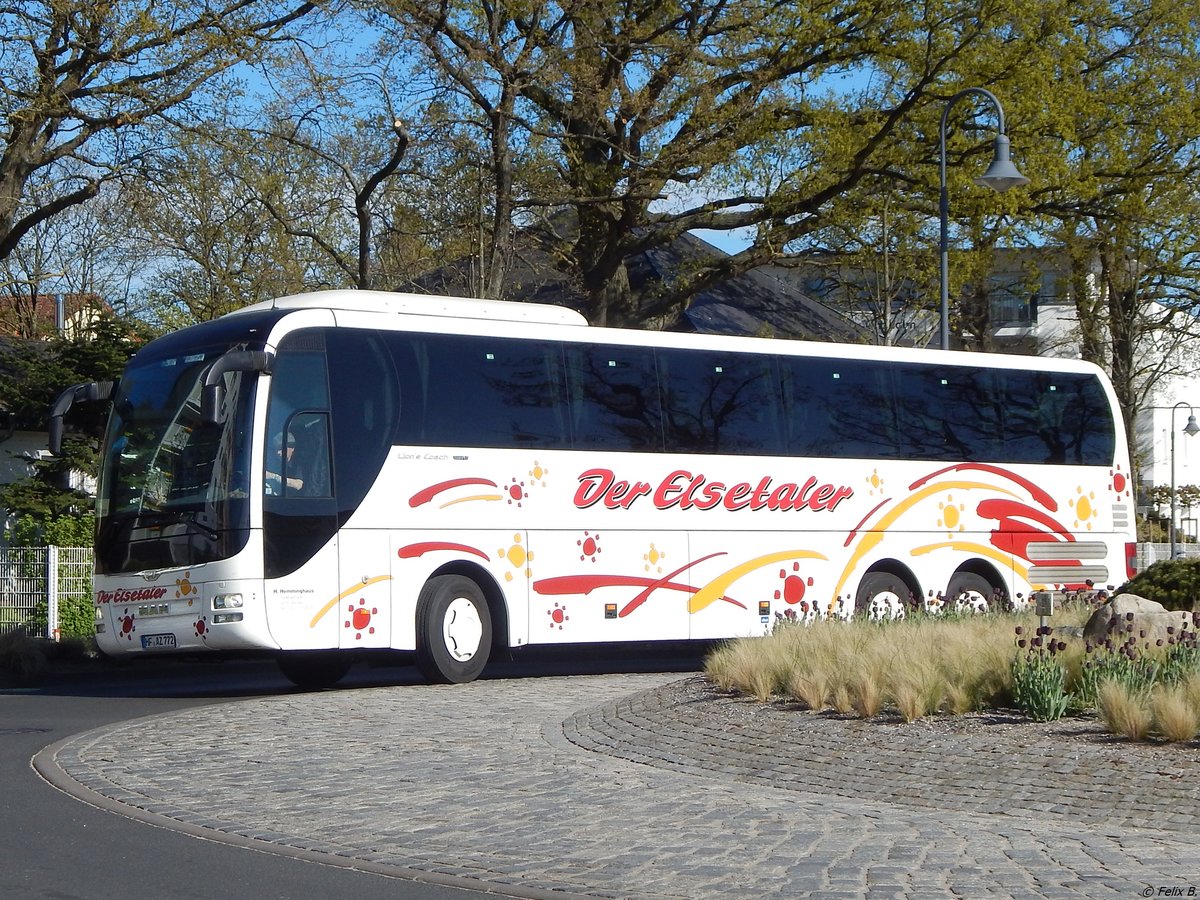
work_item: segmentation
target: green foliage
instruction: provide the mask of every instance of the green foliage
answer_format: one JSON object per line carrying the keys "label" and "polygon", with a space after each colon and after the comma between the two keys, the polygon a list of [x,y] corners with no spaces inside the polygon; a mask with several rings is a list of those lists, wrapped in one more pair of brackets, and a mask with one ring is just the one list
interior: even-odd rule
{"label": "green foliage", "polygon": [[1200,559],[1189,559],[1165,560],[1153,564],[1119,587],[1116,593],[1131,593],[1162,604],[1166,609],[1189,611],[1197,609],[1200,602]]}
{"label": "green foliage", "polygon": [[[144,326],[132,324],[108,314],[101,314],[85,333],[48,342],[18,341],[0,347],[0,392],[19,429],[45,430],[51,405],[63,390],[79,382],[117,380],[128,360],[150,335]],[[32,461],[33,477],[0,487],[0,508],[19,518],[35,518],[44,528],[53,520],[90,510],[92,500],[83,493],[66,487],[71,471],[95,475],[97,468],[97,443],[108,415],[105,404],[80,404],[68,414],[62,457]],[[90,545],[90,537],[81,545]]]}
{"label": "green foliage", "polygon": [[49,545],[61,547],[88,547],[92,546],[95,522],[94,516],[91,512],[77,516],[55,516],[44,518],[28,515],[21,516],[6,533],[5,538],[10,545],[27,547]]}
{"label": "green foliage", "polygon": [[1070,704],[1070,698],[1066,690],[1066,671],[1060,660],[1060,654],[1066,650],[1066,644],[1055,637],[1050,626],[1039,627],[1034,637],[1028,640],[1022,637],[1023,629],[1017,628],[1018,646],[1022,651],[1015,656],[1012,663],[1012,694],[1015,705],[1037,722],[1054,721],[1062,717]]}
{"label": "green foliage", "polygon": [[1080,710],[1091,709],[1097,706],[1100,689],[1105,682],[1112,681],[1122,686],[1131,694],[1148,694],[1160,676],[1159,662],[1140,656],[1135,652],[1129,653],[1102,648],[1098,650],[1089,647],[1087,658],[1081,668],[1073,694],[1073,705]]}

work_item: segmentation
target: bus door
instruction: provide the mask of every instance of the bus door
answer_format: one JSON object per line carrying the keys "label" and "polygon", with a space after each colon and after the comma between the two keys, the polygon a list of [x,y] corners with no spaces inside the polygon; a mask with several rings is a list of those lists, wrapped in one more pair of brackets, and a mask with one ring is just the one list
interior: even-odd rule
{"label": "bus door", "polygon": [[273,369],[267,420],[263,478],[263,528],[265,588],[268,623],[273,636],[283,649],[327,649],[339,646],[341,580],[338,556],[338,519],[333,480],[329,394],[322,330],[308,329],[291,333],[281,341]]}

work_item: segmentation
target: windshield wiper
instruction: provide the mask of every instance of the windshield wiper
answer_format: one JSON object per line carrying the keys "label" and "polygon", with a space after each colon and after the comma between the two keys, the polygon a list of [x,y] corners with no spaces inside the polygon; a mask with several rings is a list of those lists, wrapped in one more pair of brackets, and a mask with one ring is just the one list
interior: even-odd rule
{"label": "windshield wiper", "polygon": [[173,511],[164,511],[142,512],[137,514],[135,526],[159,525],[179,523],[193,527],[201,534],[214,542],[221,539],[221,533],[206,523],[200,520],[201,511],[195,510],[177,510]]}

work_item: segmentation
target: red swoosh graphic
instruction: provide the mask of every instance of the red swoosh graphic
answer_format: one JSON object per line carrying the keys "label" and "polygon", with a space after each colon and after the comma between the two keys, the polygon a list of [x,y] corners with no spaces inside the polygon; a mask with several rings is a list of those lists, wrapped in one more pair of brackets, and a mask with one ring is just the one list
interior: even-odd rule
{"label": "red swoosh graphic", "polygon": [[[653,579],[634,576],[598,575],[580,575],[555,577],[534,582],[533,588],[536,593],[548,595],[577,594],[588,594],[597,588],[615,586],[637,586],[646,588],[646,593],[659,588],[664,588],[694,594],[699,589],[695,586],[666,581],[662,579]],[[745,605],[727,596],[720,598],[745,610]],[[624,616],[631,610],[628,603],[625,609],[617,615]]]}
{"label": "red swoosh graphic", "polygon": [[466,485],[480,485],[492,487],[498,487],[497,483],[489,479],[477,478],[460,478],[439,483],[426,488],[413,495],[409,501],[410,508],[414,508],[429,502],[438,494],[448,490]]}
{"label": "red swoosh graphic", "polygon": [[1057,511],[1057,504],[1048,493],[1032,482],[1027,479],[999,466],[980,463],[963,463],[947,467],[931,473],[916,481],[910,486],[911,490],[923,485],[943,474],[950,472],[972,470],[986,472],[1003,477],[1018,484],[1026,490],[1040,503],[1051,511]]}
{"label": "red swoosh graphic", "polygon": [[443,550],[449,550],[470,553],[490,562],[490,557],[485,553],[475,548],[463,544],[436,542],[424,542],[408,545],[398,549],[398,556],[403,559],[417,558],[428,552]]}

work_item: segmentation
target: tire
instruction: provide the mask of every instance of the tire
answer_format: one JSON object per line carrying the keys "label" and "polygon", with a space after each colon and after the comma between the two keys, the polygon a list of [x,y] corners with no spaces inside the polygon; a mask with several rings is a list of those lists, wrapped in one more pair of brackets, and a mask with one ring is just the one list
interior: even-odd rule
{"label": "tire", "polygon": [[855,601],[855,615],[864,615],[872,619],[892,619],[904,617],[908,597],[910,592],[908,587],[902,579],[888,572],[870,572],[865,575],[859,585]]}
{"label": "tire", "polygon": [[296,686],[308,690],[317,690],[334,686],[345,676],[351,665],[352,660],[348,653],[337,651],[293,651],[276,656],[276,662],[283,675]]}
{"label": "tire", "polygon": [[416,660],[419,671],[430,683],[466,683],[474,680],[481,674],[489,659],[492,640],[492,626],[490,614],[483,592],[475,582],[463,576],[449,575],[432,578],[426,583],[419,596],[416,614],[417,647]]}
{"label": "tire", "polygon": [[[984,611],[991,608],[993,597],[993,586],[985,577],[971,572],[957,572],[951,577],[945,596],[945,603],[953,604],[956,611],[964,606],[968,606],[979,611]],[[960,597],[966,593],[965,603],[960,603]],[[978,606],[978,601],[982,601],[982,608]]]}

